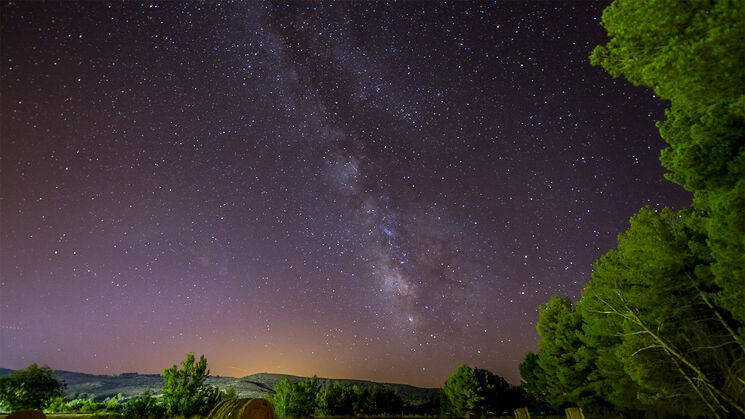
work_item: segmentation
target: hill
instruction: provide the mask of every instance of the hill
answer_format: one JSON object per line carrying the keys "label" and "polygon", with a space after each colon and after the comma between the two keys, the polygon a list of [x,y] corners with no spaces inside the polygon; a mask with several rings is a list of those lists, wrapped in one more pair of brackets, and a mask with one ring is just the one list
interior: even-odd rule
{"label": "hill", "polygon": [[[120,393],[126,398],[137,396],[149,387],[155,394],[159,394],[164,381],[161,375],[153,374],[124,373],[116,376],[108,375],[96,375],[60,370],[56,370],[57,379],[67,384],[65,396],[74,397],[82,393],[92,394],[95,401],[101,401],[106,398]],[[266,397],[268,393],[273,393],[273,388],[283,377],[292,382],[304,381],[307,377],[267,373],[258,373],[240,378],[216,376],[207,377],[206,382],[221,389],[225,389],[232,385],[239,397]],[[422,388],[403,384],[381,383],[361,380],[318,378],[323,387],[333,382],[348,383],[362,388],[372,386],[395,390],[403,400],[412,404],[418,404],[426,401],[438,390],[433,388]],[[0,376],[5,376],[14,370],[0,368]]]}

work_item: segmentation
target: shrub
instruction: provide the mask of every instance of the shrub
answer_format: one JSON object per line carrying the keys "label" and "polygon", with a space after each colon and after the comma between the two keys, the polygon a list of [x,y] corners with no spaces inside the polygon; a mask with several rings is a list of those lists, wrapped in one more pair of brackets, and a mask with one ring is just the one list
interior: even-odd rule
{"label": "shrub", "polygon": [[67,401],[65,398],[57,396],[59,397],[54,397],[50,399],[44,411],[46,413],[58,413],[65,412]]}
{"label": "shrub", "polygon": [[121,414],[128,419],[143,419],[153,417],[160,417],[164,416],[165,410],[155,397],[153,397],[149,388],[148,387],[140,396],[132,398],[122,405],[121,410]]}
{"label": "shrub", "polygon": [[125,401],[124,396],[120,393],[115,396],[106,398],[103,403],[107,412],[116,413],[120,413],[122,408]]}
{"label": "shrub", "polygon": [[87,399],[77,399],[67,402],[64,411],[73,413],[92,413],[104,410],[105,406],[104,404],[95,402],[92,398]]}

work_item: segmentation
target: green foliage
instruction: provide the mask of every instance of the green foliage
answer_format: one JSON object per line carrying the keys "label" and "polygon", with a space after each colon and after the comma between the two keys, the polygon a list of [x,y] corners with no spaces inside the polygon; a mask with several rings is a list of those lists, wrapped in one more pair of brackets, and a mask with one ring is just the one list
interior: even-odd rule
{"label": "green foliage", "polygon": [[434,398],[430,403],[439,405],[441,414],[462,417],[469,412],[485,416],[497,416],[503,414],[507,414],[516,408],[536,404],[522,388],[510,385],[505,379],[485,369],[471,369],[467,364],[462,364],[455,373],[447,379],[438,399]]}
{"label": "green foliage", "polygon": [[186,416],[199,415],[206,416],[209,412],[220,400],[220,390],[204,383],[209,374],[207,367],[207,361],[203,355],[196,361],[193,353],[188,353],[180,369],[175,365],[164,370],[163,378],[165,383],[162,391],[164,407],[167,415],[182,415]]}
{"label": "green foliage", "polygon": [[[589,387],[594,369],[594,353],[585,346],[581,339],[582,319],[581,315],[577,313],[569,300],[558,296],[553,296],[551,300],[539,308],[539,318],[536,329],[541,337],[537,354],[537,362],[542,372],[543,387],[546,392],[546,401],[553,409],[560,410],[571,405],[577,405],[582,406],[599,403],[597,396]],[[531,383],[535,388],[540,384]]]}
{"label": "green foliage", "polygon": [[121,393],[116,396],[107,398],[102,402],[94,402],[94,394],[84,393],[80,393],[75,399],[68,400],[62,397],[56,397],[51,399],[44,410],[47,413],[73,413],[88,414],[92,413],[101,414],[105,413],[112,414],[120,414],[125,401]]}
{"label": "green foliage", "polygon": [[716,301],[719,289],[711,273],[711,255],[700,211],[643,208],[631,221],[629,231],[619,236],[617,250],[610,251],[595,264],[592,279],[587,285],[575,311],[568,300],[555,296],[541,310],[537,328],[541,337],[537,355],[528,355],[520,368],[527,387],[535,393],[543,392],[548,402],[556,409],[568,404],[600,406],[605,402],[627,412],[644,411],[666,416],[688,414],[704,416],[742,410],[745,399],[745,351],[732,325],[733,319]]}
{"label": "green foliage", "polygon": [[280,380],[274,389],[275,393],[268,398],[275,407],[275,414],[280,418],[291,417],[309,416],[315,412],[317,408],[317,400],[320,389],[320,385],[316,376],[310,379],[296,383],[291,383],[285,378]]}
{"label": "green foliage", "polygon": [[316,414],[319,416],[353,416],[355,413],[355,408],[359,403],[359,399],[358,395],[359,391],[357,387],[349,384],[342,384],[335,382],[319,392],[317,402]]}
{"label": "green foliage", "polygon": [[44,410],[45,413],[60,413],[65,411],[67,401],[62,396],[58,396],[50,399],[46,406]]}
{"label": "green foliage", "polygon": [[237,398],[236,392],[233,386],[229,385],[227,389],[221,394],[220,401]]}
{"label": "green foliage", "polygon": [[608,253],[596,264],[592,282],[586,286],[581,307],[588,341],[596,345],[605,365],[600,374],[612,373],[609,378],[618,380],[619,366],[612,369],[607,365],[621,365],[628,377],[636,386],[636,402],[620,394],[613,400],[616,404],[641,403],[646,410],[653,408],[668,414],[693,414],[704,415],[740,407],[745,399],[745,384],[739,380],[745,375],[745,353],[727,319],[721,314],[725,311],[712,303],[717,287],[709,268],[710,258],[701,224],[701,214],[691,210],[674,211],[666,209],[659,212],[645,207],[631,219],[631,228],[618,238],[618,249]]}
{"label": "green foliage", "polygon": [[404,405],[403,401],[394,390],[381,388],[376,386],[368,386],[357,392],[358,403],[354,413],[358,415],[401,414]]}
{"label": "green foliage", "polygon": [[294,395],[294,401],[291,412],[291,416],[309,416],[316,410],[316,400],[320,390],[320,385],[315,374],[312,378],[299,382],[294,385],[295,390]]}
{"label": "green foliage", "polygon": [[394,390],[381,388],[377,386],[368,386],[360,389],[356,386],[347,384],[333,383],[322,390],[316,376],[312,378],[294,384],[285,378],[279,381],[274,389],[274,394],[270,395],[269,399],[274,405],[276,415],[281,418],[289,417],[326,416],[346,416],[361,415],[402,414],[404,407],[404,402]]}
{"label": "green foliage", "polygon": [[103,403],[107,412],[116,413],[121,412],[122,407],[125,402],[124,396],[120,393],[115,396],[106,398]]}
{"label": "green foliage", "polygon": [[445,396],[440,388],[438,391],[432,394],[426,402],[417,406],[414,406],[412,413],[416,415],[422,416],[435,416],[439,417],[443,415],[445,411],[443,405],[443,399]]}
{"label": "green foliage", "polygon": [[615,0],[603,13],[602,23],[611,39],[606,45],[596,47],[591,56],[591,63],[601,65],[615,77],[623,75],[634,84],[652,87],[657,95],[670,101],[670,109],[666,110],[667,120],[657,123],[661,134],[671,147],[662,152],[661,161],[669,171],[667,178],[694,193],[694,208],[705,216],[701,223],[712,258],[710,271],[718,289],[714,299],[737,324],[740,343],[745,339],[745,254],[745,73],[745,22],[745,3],[739,0],[694,0],[683,2],[672,0]]}
{"label": "green foliage", "polygon": [[150,389],[148,387],[140,396],[129,399],[121,408],[121,415],[128,419],[145,419],[150,418],[163,417],[165,413],[165,409],[152,394]]}
{"label": "green foliage", "polygon": [[547,394],[548,384],[546,381],[545,373],[538,362],[538,355],[528,351],[523,361],[519,366],[519,371],[522,378],[521,386],[529,393],[542,400],[546,398]]}
{"label": "green foliage", "polygon": [[290,406],[292,398],[293,387],[287,378],[283,378],[274,386],[274,394],[269,395],[269,399],[275,407],[275,413],[279,418],[283,418],[287,417],[290,410]]}
{"label": "green foliage", "polygon": [[92,413],[102,411],[107,407],[104,404],[95,402],[91,397],[87,399],[75,399],[70,401],[66,403],[64,410],[65,412],[86,413]]}
{"label": "green foliage", "polygon": [[614,78],[623,75],[634,84],[652,87],[657,95],[699,113],[714,103],[735,102],[743,95],[742,87],[744,70],[745,52],[741,43],[745,36],[742,22],[745,21],[745,9],[741,0],[691,0],[683,2],[675,0],[616,0],[603,11],[602,22],[611,40],[605,45],[596,47],[591,56],[591,63],[602,65]]}
{"label": "green foliage", "polygon": [[55,372],[47,366],[39,367],[34,363],[25,369],[19,370],[11,373],[5,377],[0,378],[0,402],[12,411],[26,409],[43,409],[48,402],[55,397],[61,396],[64,389],[65,385],[57,380]]}
{"label": "green foliage", "polygon": [[447,408],[449,408],[453,416],[462,417],[468,412],[479,410],[479,407],[483,401],[482,388],[477,381],[474,371],[467,364],[461,364],[456,373],[448,377],[443,388],[443,393],[447,402]]}
{"label": "green foliage", "polygon": [[[538,320],[542,338],[536,358],[527,357],[521,368],[527,387],[535,393],[543,392],[553,404],[583,400],[578,388],[601,398],[621,410],[653,412],[663,416],[745,416],[745,277],[745,59],[745,3],[739,0],[615,0],[603,13],[602,22],[611,40],[593,51],[590,62],[601,65],[615,77],[623,75],[634,84],[648,86],[661,98],[670,101],[666,120],[657,124],[669,146],[661,155],[661,163],[670,171],[665,177],[693,192],[693,207],[682,211],[643,209],[631,219],[629,231],[619,237],[617,250],[610,251],[595,264],[593,274],[574,313],[551,302],[557,315]],[[586,385],[574,385],[584,375]]]}
{"label": "green foliage", "polygon": [[522,388],[513,386],[507,382],[504,378],[495,374],[488,370],[476,368],[474,371],[474,375],[479,386],[483,397],[482,405],[478,409],[482,415],[493,416],[511,412],[516,408],[527,406],[530,402],[525,392]]}

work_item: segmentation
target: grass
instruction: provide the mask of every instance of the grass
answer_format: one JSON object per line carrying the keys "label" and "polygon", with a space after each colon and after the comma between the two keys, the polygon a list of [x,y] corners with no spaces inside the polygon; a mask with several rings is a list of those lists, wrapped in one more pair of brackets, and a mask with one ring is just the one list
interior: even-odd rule
{"label": "grass", "polygon": [[[46,416],[51,418],[58,419],[82,419],[95,416],[94,414],[80,414],[66,413],[61,414],[46,414]],[[9,414],[0,414],[0,419],[5,419]],[[104,416],[98,415],[97,418],[101,418]]]}
{"label": "grass", "polygon": [[[51,419],[121,419],[124,417],[118,414],[94,413],[50,413],[45,415]],[[167,419],[205,419],[204,417],[198,416],[194,416],[187,418],[183,416],[174,416]],[[5,419],[9,414],[0,414],[0,419]]]}

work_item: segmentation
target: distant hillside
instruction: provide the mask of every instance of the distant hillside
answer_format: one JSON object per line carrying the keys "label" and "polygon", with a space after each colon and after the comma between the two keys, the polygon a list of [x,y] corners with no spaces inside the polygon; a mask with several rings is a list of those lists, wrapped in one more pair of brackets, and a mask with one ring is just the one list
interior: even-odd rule
{"label": "distant hillside", "polygon": [[[120,393],[127,398],[137,396],[149,387],[155,394],[159,394],[163,383],[162,375],[150,374],[126,373],[115,376],[105,375],[97,375],[57,370],[57,379],[67,384],[65,396],[73,396],[83,393],[93,394],[96,401],[100,401],[106,398]],[[306,377],[279,374],[259,373],[240,378],[215,376],[206,378],[207,383],[225,390],[231,384],[239,397],[265,397],[269,393],[273,393],[273,388],[283,377],[294,383],[306,379]],[[370,386],[376,386],[396,391],[404,401],[414,404],[425,402],[438,389],[416,387],[403,384],[380,383],[360,380],[319,378],[320,385],[325,386],[332,382],[349,383],[362,388]],[[0,368],[0,376],[5,376],[14,370]]]}

